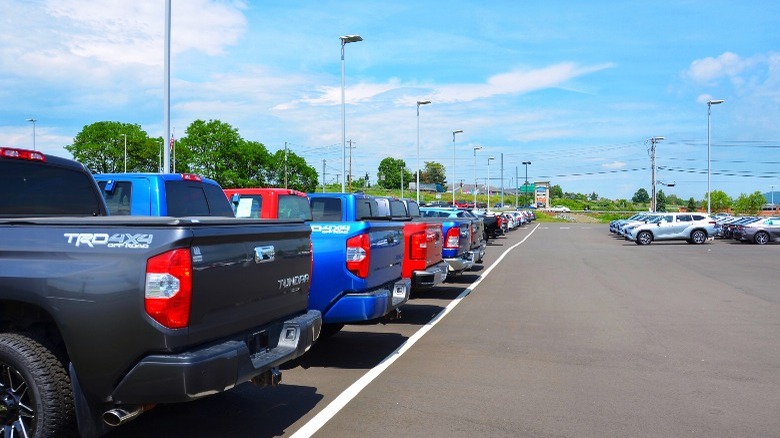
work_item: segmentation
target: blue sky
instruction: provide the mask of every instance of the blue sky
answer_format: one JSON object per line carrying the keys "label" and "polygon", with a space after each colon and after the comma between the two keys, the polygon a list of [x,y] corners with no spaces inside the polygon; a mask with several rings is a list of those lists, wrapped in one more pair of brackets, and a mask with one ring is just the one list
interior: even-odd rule
{"label": "blue sky", "polygon": [[[346,138],[353,140],[353,174],[376,179],[376,168],[383,157],[403,158],[411,171],[417,166],[417,100],[433,101],[420,108],[420,161],[442,162],[450,181],[455,160],[455,181],[484,183],[490,163],[491,186],[501,186],[501,154],[505,188],[524,178],[523,161],[530,161],[528,180],[547,180],[569,192],[592,193],[611,198],[629,198],[640,188],[651,189],[649,137],[666,137],[656,148],[657,179],[676,186],[662,188],[667,194],[704,199],[707,191],[707,99],[724,99],[726,103],[712,107],[711,187],[733,195],[780,188],[780,2],[770,1],[460,1],[244,1],[172,0],[171,126],[179,137],[191,121],[217,119],[236,127],[243,138],[264,143],[272,152],[287,145],[320,172],[325,159],[327,181],[335,181],[342,167],[341,84],[340,35],[360,34],[365,40],[345,46]],[[37,149],[68,157],[64,148],[85,125],[104,120],[138,124],[152,136],[163,136],[163,52],[164,0],[94,2],[90,0],[0,1],[0,145],[32,147],[32,123],[25,120],[35,118]],[[452,130],[464,130],[453,145]]]}

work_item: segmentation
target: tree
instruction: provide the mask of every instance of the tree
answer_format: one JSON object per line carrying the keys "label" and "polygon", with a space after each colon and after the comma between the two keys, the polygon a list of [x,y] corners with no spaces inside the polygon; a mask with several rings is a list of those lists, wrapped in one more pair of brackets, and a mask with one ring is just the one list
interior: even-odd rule
{"label": "tree", "polygon": [[103,121],[85,126],[76,136],[72,144],[64,147],[72,154],[74,159],[84,164],[94,173],[110,173],[123,172],[125,168],[125,135],[127,146],[127,172],[151,172],[158,171],[162,142],[162,138],[150,138],[146,132],[141,129],[140,125],[119,122]]}
{"label": "tree", "polygon": [[[715,212],[724,211],[730,209],[734,201],[724,192],[719,190],[715,190],[710,193],[711,207],[709,210],[714,213]],[[707,205],[706,193],[705,198],[701,205],[706,209]]]}
{"label": "tree", "polygon": [[592,201],[597,201],[599,199],[599,195],[595,192],[592,192],[589,196],[589,200]]}
{"label": "tree", "polygon": [[633,203],[646,203],[650,201],[650,197],[648,193],[644,188],[639,188],[632,198]]}
{"label": "tree", "polygon": [[285,187],[285,180],[287,188],[307,192],[311,192],[315,191],[318,183],[318,173],[313,167],[308,165],[304,159],[293,152],[288,150],[280,149],[269,158],[265,173],[266,179],[266,184],[278,187]]}
{"label": "tree", "polygon": [[766,199],[760,191],[757,191],[750,195],[741,194],[734,202],[734,209],[736,213],[752,215],[758,214],[762,209]]}
{"label": "tree", "polygon": [[403,180],[404,186],[408,187],[409,182],[412,180],[412,174],[406,170],[406,165],[404,160],[390,157],[385,157],[380,163],[378,167],[378,174],[379,180],[378,184],[385,189],[397,189],[401,188],[402,172],[403,170]]}
{"label": "tree", "polygon": [[550,198],[553,199],[558,198],[558,199],[564,197],[564,193],[560,185],[554,185],[550,187]]}
{"label": "tree", "polygon": [[656,194],[656,211],[661,212],[666,212],[667,210],[667,198],[663,191],[664,190],[659,190]]}
{"label": "tree", "polygon": [[694,198],[692,197],[690,197],[688,201],[686,209],[690,212],[697,211],[698,206]]}
{"label": "tree", "polygon": [[446,169],[441,163],[426,161],[425,166],[420,179],[421,183],[435,184],[446,185]]}

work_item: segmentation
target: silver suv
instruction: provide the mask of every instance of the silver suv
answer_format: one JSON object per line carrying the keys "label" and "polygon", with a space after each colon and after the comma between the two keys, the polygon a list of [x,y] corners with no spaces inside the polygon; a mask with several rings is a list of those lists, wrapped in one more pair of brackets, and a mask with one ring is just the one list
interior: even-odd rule
{"label": "silver suv", "polygon": [[640,225],[630,230],[626,235],[626,239],[634,241],[639,245],[647,245],[656,240],[685,240],[689,243],[698,244],[704,243],[708,238],[715,235],[715,221],[706,214],[698,213],[664,213],[655,221]]}

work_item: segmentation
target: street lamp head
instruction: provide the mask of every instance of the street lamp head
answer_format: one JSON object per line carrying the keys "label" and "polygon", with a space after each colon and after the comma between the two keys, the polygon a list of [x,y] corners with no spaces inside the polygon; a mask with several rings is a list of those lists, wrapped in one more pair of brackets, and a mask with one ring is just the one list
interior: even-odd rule
{"label": "street lamp head", "polygon": [[655,142],[659,142],[665,140],[665,137],[661,136],[651,137],[651,141]]}
{"label": "street lamp head", "polygon": [[713,105],[720,104],[724,103],[724,100],[720,99],[722,100],[710,100],[706,103],[708,103],[708,105]]}
{"label": "street lamp head", "polygon": [[417,105],[424,105],[429,104],[432,102],[429,100],[420,100],[422,101],[417,101]]}
{"label": "street lamp head", "polygon": [[453,133],[453,135],[461,133],[463,133],[463,130],[454,130]]}
{"label": "street lamp head", "polygon": [[359,35],[347,35],[345,36],[341,36],[339,37],[343,44],[362,41],[364,39]]}
{"label": "street lamp head", "polygon": [[521,163],[524,165],[528,165],[533,164],[529,161],[525,161]]}
{"label": "street lamp head", "polygon": [[38,120],[33,118],[29,118],[27,119],[26,120],[26,121],[34,123]]}
{"label": "street lamp head", "polygon": [[477,146],[473,147],[473,149],[475,152],[479,150],[481,150],[484,148],[481,146]]}
{"label": "street lamp head", "polygon": [[488,163],[492,160],[496,159],[492,156],[491,156],[489,157],[488,158]]}

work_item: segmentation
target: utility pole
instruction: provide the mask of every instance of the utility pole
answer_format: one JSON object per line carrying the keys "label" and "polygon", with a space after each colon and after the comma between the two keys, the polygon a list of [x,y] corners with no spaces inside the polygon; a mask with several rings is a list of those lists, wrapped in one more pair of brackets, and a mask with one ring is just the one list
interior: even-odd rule
{"label": "utility pole", "polygon": [[501,153],[501,204],[501,208],[504,208],[504,176],[503,172],[504,170],[504,166],[503,153]]}
{"label": "utility pole", "polygon": [[288,187],[288,177],[287,156],[287,143],[285,140],[285,144],[284,151],[285,149],[284,162],[284,188],[287,189]]}
{"label": "utility pole", "polygon": [[347,176],[349,184],[349,193],[352,193],[352,157],[353,142],[350,138],[349,142],[349,172]]}
{"label": "utility pole", "polygon": [[653,137],[650,139],[651,143],[651,161],[652,193],[651,210],[654,214],[656,211],[656,190],[655,167],[655,154],[656,144],[664,139],[664,137]]}
{"label": "utility pole", "polygon": [[519,211],[518,196],[518,187],[519,183],[518,176],[518,166],[516,166],[515,179],[515,209]]}
{"label": "utility pole", "polygon": [[322,178],[323,184],[322,188],[322,192],[325,193],[325,185],[326,181],[325,180],[326,164],[326,160],[324,158],[323,161],[323,165]]}

